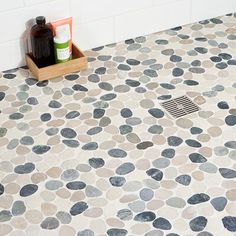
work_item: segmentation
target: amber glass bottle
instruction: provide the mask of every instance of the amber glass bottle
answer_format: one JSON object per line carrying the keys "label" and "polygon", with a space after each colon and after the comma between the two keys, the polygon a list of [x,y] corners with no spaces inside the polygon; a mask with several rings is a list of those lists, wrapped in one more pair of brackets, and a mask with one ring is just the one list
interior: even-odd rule
{"label": "amber glass bottle", "polygon": [[36,23],[31,29],[30,36],[31,40],[32,52],[33,59],[36,64],[39,68],[45,67],[50,65],[55,64],[54,52],[53,35],[51,27],[47,24],[46,23],[46,18],[42,16],[38,16],[36,19]]}

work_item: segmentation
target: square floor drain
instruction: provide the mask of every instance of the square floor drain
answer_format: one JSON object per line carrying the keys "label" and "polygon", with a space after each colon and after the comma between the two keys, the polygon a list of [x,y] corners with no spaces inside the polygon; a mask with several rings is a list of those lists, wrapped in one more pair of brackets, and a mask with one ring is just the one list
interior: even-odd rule
{"label": "square floor drain", "polygon": [[196,112],[200,110],[200,107],[196,104],[189,98],[186,96],[182,96],[180,97],[166,101],[167,102],[162,102],[161,105],[167,112],[170,115],[174,118],[179,118],[186,115]]}

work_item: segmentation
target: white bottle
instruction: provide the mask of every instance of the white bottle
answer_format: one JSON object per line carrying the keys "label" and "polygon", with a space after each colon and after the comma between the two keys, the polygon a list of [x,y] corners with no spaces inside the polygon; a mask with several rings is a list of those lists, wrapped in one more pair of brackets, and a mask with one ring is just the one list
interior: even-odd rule
{"label": "white bottle", "polygon": [[70,60],[70,52],[69,48],[70,34],[70,29],[68,24],[60,26],[59,25],[56,29],[56,35],[54,38],[54,46],[56,63],[61,63]]}

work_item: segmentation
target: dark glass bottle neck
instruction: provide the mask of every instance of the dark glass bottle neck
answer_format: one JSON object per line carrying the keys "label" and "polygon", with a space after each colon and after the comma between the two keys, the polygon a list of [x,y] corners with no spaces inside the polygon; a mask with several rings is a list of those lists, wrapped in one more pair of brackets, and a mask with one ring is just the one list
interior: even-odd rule
{"label": "dark glass bottle neck", "polygon": [[39,26],[42,27],[46,26],[45,25],[45,23],[44,22],[40,23],[42,22],[36,24]]}

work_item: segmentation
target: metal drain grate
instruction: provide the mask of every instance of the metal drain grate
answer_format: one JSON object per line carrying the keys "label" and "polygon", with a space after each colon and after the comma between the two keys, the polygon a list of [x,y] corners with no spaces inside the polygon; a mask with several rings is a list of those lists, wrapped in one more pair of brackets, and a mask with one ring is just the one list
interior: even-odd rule
{"label": "metal drain grate", "polygon": [[189,98],[186,96],[183,96],[161,103],[161,106],[174,118],[178,118],[192,113],[196,112],[200,110],[200,107],[196,104]]}

